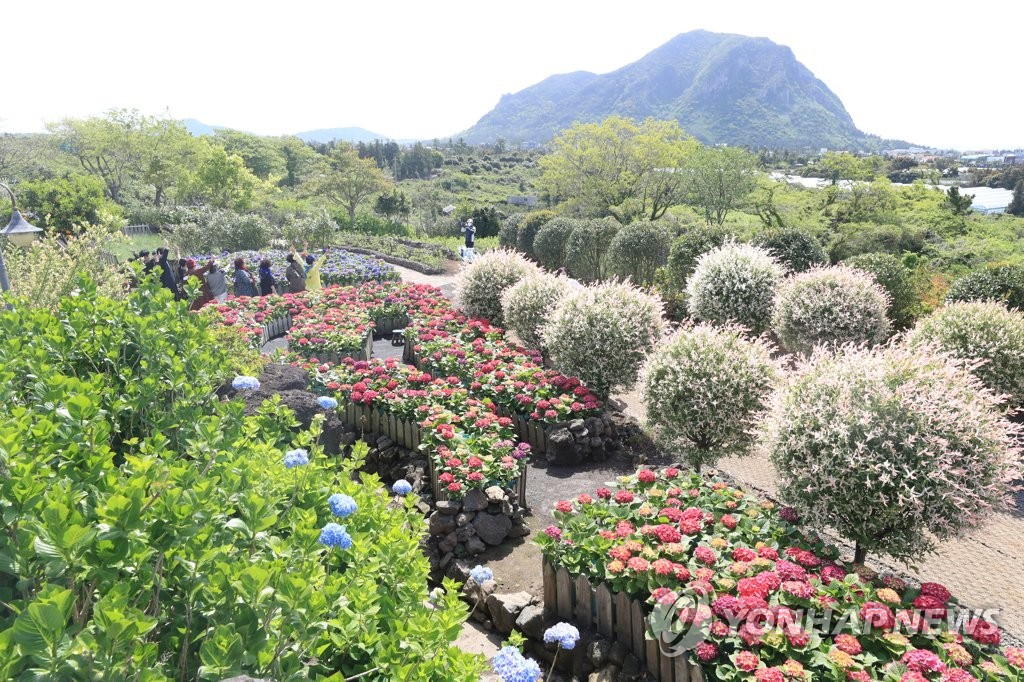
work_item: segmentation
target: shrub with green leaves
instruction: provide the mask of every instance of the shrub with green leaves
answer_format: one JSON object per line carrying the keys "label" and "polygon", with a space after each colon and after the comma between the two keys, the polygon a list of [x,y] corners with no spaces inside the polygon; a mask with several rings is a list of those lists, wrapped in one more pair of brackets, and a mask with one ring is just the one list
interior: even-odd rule
{"label": "shrub with green leaves", "polygon": [[514,213],[504,220],[501,225],[498,232],[498,240],[500,248],[515,249],[518,245],[518,237],[520,228],[524,222],[525,214],[521,213]]}
{"label": "shrub with green leaves", "polygon": [[578,377],[603,399],[618,388],[629,389],[634,385],[641,365],[663,334],[665,327],[660,300],[626,283],[613,282],[579,289],[561,299],[540,333],[544,347],[549,351],[556,365],[563,373]]}
{"label": "shrub with green leaves", "polygon": [[618,223],[610,219],[580,220],[572,231],[566,244],[565,262],[567,269],[572,276],[584,282],[603,281],[610,273],[610,267],[607,256],[610,245],[619,228]]}
{"label": "shrub with green leaves", "polygon": [[619,278],[628,279],[636,284],[646,286],[652,283],[657,269],[666,263],[670,246],[671,236],[665,227],[653,222],[641,221],[628,224],[619,229],[609,246],[608,259],[614,274]]}
{"label": "shrub with green leaves", "polygon": [[973,301],[952,303],[923,318],[907,336],[907,341],[912,347],[931,345],[968,362],[981,362],[973,371],[994,392],[1008,396],[1008,408],[1016,409],[1024,405],[1024,313],[1009,310],[1004,306],[993,301]]}
{"label": "shrub with green leaves", "polygon": [[728,237],[727,233],[720,228],[701,225],[692,227],[673,241],[670,248],[666,269],[668,273],[669,285],[680,290],[685,289],[688,280],[696,267],[698,259],[704,254],[724,245]]}
{"label": "shrub with green leaves", "polygon": [[886,314],[889,302],[886,292],[866,273],[842,265],[825,268],[818,268],[791,276],[781,283],[776,296],[773,317],[773,328],[784,348],[791,352],[808,355],[819,345],[839,346],[844,344],[871,345],[883,342],[888,338],[890,327]]}
{"label": "shrub with green leaves", "polygon": [[506,327],[517,335],[522,344],[531,348],[543,349],[543,342],[538,331],[547,321],[558,302],[571,291],[572,286],[566,278],[545,273],[525,279],[506,289],[502,297],[503,314]]}
{"label": "shrub with green leaves", "polygon": [[905,329],[912,324],[921,304],[914,281],[914,273],[898,258],[890,254],[872,253],[854,256],[846,260],[843,264],[867,273],[886,291],[889,299],[887,314],[895,330]]}
{"label": "shrub with green leaves", "polygon": [[213,253],[225,251],[259,250],[269,245],[271,234],[271,226],[267,219],[256,213],[239,213],[229,210],[205,207],[188,209],[182,212],[182,222],[174,227],[170,240],[184,253]]}
{"label": "shrub with green leaves", "polygon": [[517,241],[516,246],[520,252],[529,256],[533,254],[534,242],[536,235],[543,225],[555,218],[555,214],[552,210],[542,209],[544,210],[534,211],[526,214],[519,226],[517,234]]}
{"label": "shrub with green leaves", "polygon": [[1019,469],[1015,427],[1003,417],[994,394],[959,361],[930,351],[892,344],[874,349],[845,347],[836,354],[820,352],[787,377],[760,429],[759,442],[779,472],[781,497],[801,510],[810,527],[832,528],[857,545],[856,562],[862,562],[868,550],[911,561],[935,548],[935,541],[950,538],[978,525],[1001,500],[1011,473]]}
{"label": "shrub with green leaves", "polygon": [[779,262],[791,272],[802,272],[818,266],[823,266],[829,263],[828,257],[821,245],[813,236],[801,230],[793,229],[778,229],[764,232],[754,237],[753,244],[767,250],[774,255]]}
{"label": "shrub with green leaves", "polygon": [[536,265],[516,252],[503,249],[497,249],[481,255],[461,271],[455,283],[455,299],[457,304],[468,316],[487,319],[496,326],[505,326],[502,306],[502,296],[505,290],[524,279],[535,276],[541,272]]}
{"label": "shrub with green leaves", "polygon": [[772,358],[773,347],[762,338],[748,339],[740,328],[722,327],[703,323],[685,327],[658,345],[641,372],[641,389],[649,423],[660,437],[680,450],[691,465],[698,471],[705,465],[713,465],[719,457],[746,454],[751,443],[751,428],[763,410],[780,373],[778,365]]}
{"label": "shrub with green leaves", "polygon": [[1024,310],[1024,266],[999,265],[972,273],[953,282],[946,297],[947,302],[986,300],[999,301],[1011,309]]}
{"label": "shrub with green leaves", "polygon": [[[306,245],[311,249],[325,248],[334,244],[339,232],[339,228],[337,224],[325,209],[311,214],[298,216],[291,216],[285,220],[279,229],[280,237],[289,245],[299,249]],[[373,238],[368,235],[359,235],[368,238]]]}
{"label": "shrub with green leaves", "polygon": [[467,612],[451,582],[434,609],[427,605],[428,563],[419,546],[425,523],[412,498],[396,504],[373,475],[354,476],[367,451],[360,445],[347,461],[325,456],[317,444],[320,416],[311,431],[294,435],[295,415],[275,399],[249,417],[241,400],[221,402],[214,392],[230,369],[200,318],[156,286],[145,286],[123,303],[100,297],[87,289],[52,313],[23,307],[0,313],[4,343],[0,349],[0,511],[5,521],[0,547],[0,679],[218,680],[238,675],[278,679],[477,680],[483,660],[451,647]]}
{"label": "shrub with green leaves", "polygon": [[687,284],[687,302],[689,314],[695,319],[720,324],[737,324],[747,329],[751,334],[758,335],[765,331],[770,323],[776,288],[784,273],[784,269],[766,250],[747,244],[730,242],[701,256]]}
{"label": "shrub with green leaves", "polygon": [[580,221],[562,217],[558,217],[543,225],[536,234],[533,245],[533,253],[538,263],[544,268],[554,271],[559,269],[565,264],[566,248],[569,237]]}

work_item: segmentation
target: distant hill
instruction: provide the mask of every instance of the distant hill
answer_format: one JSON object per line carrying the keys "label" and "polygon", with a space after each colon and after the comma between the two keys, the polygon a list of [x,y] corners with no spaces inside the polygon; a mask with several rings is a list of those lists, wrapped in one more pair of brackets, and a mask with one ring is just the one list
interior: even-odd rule
{"label": "distant hill", "polygon": [[182,119],[182,122],[190,134],[194,136],[215,135],[218,129],[224,129],[221,127],[217,127],[208,125],[196,119],[190,118]]}
{"label": "distant hill", "polygon": [[577,121],[594,122],[615,114],[641,119],[648,117],[678,121],[684,130],[707,144],[724,143],[759,147],[796,148],[867,149],[877,147],[879,140],[858,130],[839,98],[796,59],[791,49],[766,39],[698,30],[681,34],[635,62],[607,74],[580,72],[552,76],[519,92],[502,96],[496,107],[460,136],[470,143],[486,143],[502,138],[509,142],[545,142]]}
{"label": "distant hill", "polygon": [[351,142],[371,142],[375,140],[385,140],[389,137],[358,127],[320,129],[296,133],[295,136],[306,142],[314,142],[327,143],[336,140]]}

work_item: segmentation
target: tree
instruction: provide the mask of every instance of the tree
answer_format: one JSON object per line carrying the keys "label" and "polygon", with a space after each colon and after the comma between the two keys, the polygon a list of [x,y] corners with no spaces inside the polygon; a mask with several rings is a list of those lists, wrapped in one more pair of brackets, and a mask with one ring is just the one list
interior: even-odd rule
{"label": "tree", "polygon": [[538,185],[554,198],[567,201],[575,214],[587,217],[611,216],[623,224],[642,218],[656,220],[672,206],[681,203],[688,177],[679,171],[685,167],[687,158],[697,149],[699,143],[684,134],[676,122],[647,119],[638,125],[633,119],[613,115],[600,123],[577,123],[554,139],[552,153],[540,158],[542,174]]}
{"label": "tree", "polygon": [[311,194],[323,197],[330,202],[343,206],[347,212],[350,224],[355,224],[356,209],[362,201],[377,193],[388,191],[392,188],[392,183],[378,167],[372,158],[360,158],[355,149],[348,145],[337,145],[328,155],[326,172],[310,180],[308,190]]}
{"label": "tree", "polygon": [[410,212],[410,207],[404,192],[394,190],[383,193],[377,197],[374,206],[374,212],[383,217],[390,222],[393,222],[395,218],[400,219],[408,216]]}
{"label": "tree", "polygon": [[1006,209],[1006,213],[1016,216],[1024,216],[1024,179],[1017,182],[1014,188],[1012,198],[1010,203]]}
{"label": "tree", "polygon": [[214,139],[229,153],[241,156],[246,166],[254,175],[262,180],[268,180],[285,175],[286,171],[286,158],[280,142],[275,139],[234,130],[218,130]]}
{"label": "tree", "polygon": [[160,207],[168,190],[175,185],[185,169],[194,163],[202,148],[198,139],[192,136],[181,122],[166,118],[150,120],[143,131],[144,139],[141,180],[154,187],[154,204]]}
{"label": "tree", "polygon": [[714,224],[722,225],[727,214],[738,206],[757,186],[757,174],[756,157],[742,149],[731,147],[702,147],[690,156],[686,164],[687,202],[701,210],[708,225]]}
{"label": "tree", "polygon": [[20,202],[23,208],[31,210],[35,215],[34,221],[38,226],[47,230],[77,231],[86,226],[98,226],[109,222],[114,217],[120,217],[121,208],[106,198],[103,181],[91,175],[78,174],[59,178],[24,181],[17,185]]}
{"label": "tree", "polygon": [[884,160],[880,157],[874,157],[860,158],[848,152],[826,152],[818,162],[819,168],[830,181],[833,186],[837,186],[840,180],[861,181],[872,181],[884,165]]}
{"label": "tree", "polygon": [[943,206],[949,210],[956,216],[966,216],[973,202],[974,195],[961,195],[960,190],[958,186],[952,186],[947,189],[944,201]]}
{"label": "tree", "polygon": [[252,206],[260,181],[249,170],[240,156],[229,154],[225,149],[213,142],[204,140],[195,168],[183,173],[178,183],[177,193],[179,199],[195,203],[205,203],[218,208],[230,208],[241,211],[246,210]]}

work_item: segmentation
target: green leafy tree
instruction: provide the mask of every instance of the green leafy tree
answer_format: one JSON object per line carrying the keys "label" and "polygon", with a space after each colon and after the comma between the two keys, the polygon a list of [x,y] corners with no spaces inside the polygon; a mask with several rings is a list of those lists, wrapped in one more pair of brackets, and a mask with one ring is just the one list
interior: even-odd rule
{"label": "green leafy tree", "polygon": [[714,224],[722,225],[728,213],[737,208],[756,187],[758,176],[756,157],[742,149],[730,147],[703,147],[689,156],[686,165],[687,191],[687,202],[702,212],[708,225]]}
{"label": "green leafy tree", "polygon": [[538,185],[551,196],[568,202],[572,212],[582,216],[595,217],[612,216],[623,224],[639,219],[657,220],[671,207],[682,202],[688,178],[680,171],[699,144],[684,134],[676,122],[648,119],[638,124],[632,119],[612,115],[599,123],[577,123],[554,139],[552,153],[540,159],[542,174]]}
{"label": "green leafy tree", "polygon": [[873,181],[885,164],[884,159],[875,156],[863,158],[854,155],[848,152],[826,152],[821,158],[816,165],[834,187],[838,184],[840,180],[863,181]]}
{"label": "green leafy tree", "polygon": [[969,211],[974,199],[974,195],[962,195],[958,186],[952,186],[947,189],[944,201],[943,206],[949,210],[956,216],[966,216]]}
{"label": "green leafy tree", "polygon": [[573,229],[566,243],[565,256],[565,263],[568,270],[574,277],[587,282],[601,281],[611,274],[607,256],[611,243],[619,229],[618,224],[613,220],[607,218],[580,221]]}
{"label": "green leafy tree", "polygon": [[85,225],[104,225],[121,216],[121,207],[106,198],[104,182],[94,176],[78,174],[64,177],[21,182],[17,187],[21,205],[35,214],[34,223],[45,230],[76,231]]}
{"label": "green leafy tree", "polygon": [[409,215],[411,208],[404,192],[396,190],[385,192],[378,196],[374,205],[374,212],[390,221],[401,220]]}
{"label": "green leafy tree", "polygon": [[340,205],[346,210],[350,226],[356,223],[356,210],[361,202],[378,193],[388,191],[392,188],[392,183],[378,167],[372,158],[360,158],[355,149],[348,145],[339,145],[334,148],[327,157],[327,167],[323,173],[310,179],[307,189],[309,194],[321,197],[332,203]]}
{"label": "green leafy tree", "polygon": [[1024,180],[1019,180],[1014,187],[1012,198],[1010,204],[1007,206],[1006,213],[1015,216],[1024,216]]}
{"label": "green leafy tree", "polygon": [[229,153],[240,156],[249,170],[257,177],[265,181],[280,177],[286,174],[286,157],[283,151],[283,145],[276,139],[233,130],[218,130],[214,139]]}
{"label": "green leafy tree", "polygon": [[161,206],[168,191],[174,186],[186,168],[193,164],[202,149],[202,144],[198,139],[192,136],[181,122],[164,118],[151,120],[144,128],[144,146],[140,179],[154,188],[154,205]]}
{"label": "green leafy tree", "polygon": [[618,231],[609,246],[608,258],[614,273],[619,277],[630,280],[638,285],[647,286],[653,282],[655,273],[667,260],[672,237],[664,225],[647,221],[638,221],[622,227]]}
{"label": "green leafy tree", "polygon": [[257,192],[261,185],[260,180],[248,169],[240,156],[230,154],[222,147],[212,142],[205,142],[194,168],[183,173],[178,183],[178,198],[193,203],[205,203],[216,208],[230,208],[241,211],[251,208],[255,201]]}

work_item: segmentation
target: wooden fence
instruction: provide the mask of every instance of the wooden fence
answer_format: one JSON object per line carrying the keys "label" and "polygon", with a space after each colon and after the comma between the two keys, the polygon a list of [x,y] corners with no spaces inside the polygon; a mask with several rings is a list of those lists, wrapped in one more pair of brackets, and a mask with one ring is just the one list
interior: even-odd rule
{"label": "wooden fence", "polygon": [[564,567],[556,567],[545,557],[543,563],[544,608],[547,616],[573,622],[580,628],[593,629],[604,636],[621,643],[630,650],[659,682],[704,682],[703,672],[700,668],[689,663],[685,654],[671,657],[661,644],[647,633],[647,615],[649,610],[645,603],[622,592],[614,592],[604,583],[592,584],[585,575],[572,576]]}
{"label": "wooden fence", "polygon": [[127,236],[134,236],[142,234],[154,234],[160,231],[158,227],[151,225],[129,225],[122,228],[122,233]]}

